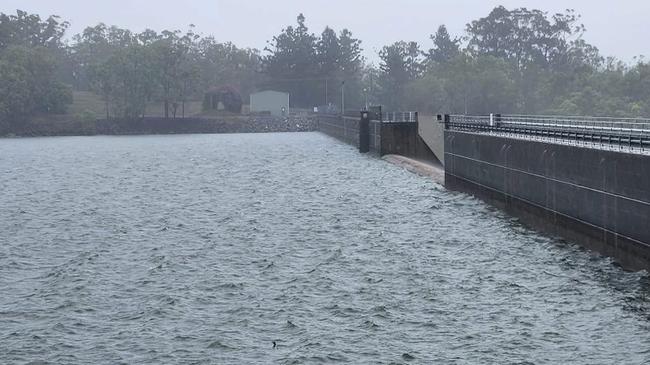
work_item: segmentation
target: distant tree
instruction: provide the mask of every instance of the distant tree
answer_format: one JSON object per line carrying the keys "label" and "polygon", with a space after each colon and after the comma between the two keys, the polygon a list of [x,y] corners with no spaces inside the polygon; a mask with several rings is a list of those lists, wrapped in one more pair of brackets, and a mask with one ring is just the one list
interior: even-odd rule
{"label": "distant tree", "polygon": [[362,50],[361,45],[362,44],[361,40],[354,38],[352,32],[347,29],[343,29],[340,34],[339,39],[341,52],[339,64],[346,74],[351,75],[357,74],[363,66],[364,60],[361,54]]}
{"label": "distant tree", "polygon": [[4,49],[12,45],[18,45],[28,47],[42,47],[52,49],[56,49],[62,47],[62,39],[69,26],[68,22],[62,22],[58,16],[50,16],[46,20],[42,20],[39,15],[29,14],[25,11],[17,10],[15,15],[11,15],[0,13],[0,50]]}
{"label": "distant tree", "polygon": [[331,78],[335,77],[341,66],[342,58],[342,53],[341,44],[338,36],[334,30],[328,27],[327,26],[316,43],[316,56],[318,63],[320,75],[327,78]]}
{"label": "distant tree", "polygon": [[421,61],[421,52],[419,46],[416,42],[407,42],[401,41],[385,47],[379,53],[381,61],[380,66],[384,96],[384,100],[389,108],[395,109],[399,109],[403,108],[404,96],[404,88],[409,82],[413,81],[420,76],[423,69]]}
{"label": "distant tree", "polygon": [[258,50],[252,49],[245,49],[239,48],[231,43],[219,43],[212,37],[206,37],[198,40],[196,60],[200,77],[197,81],[198,83],[197,89],[205,91],[214,87],[219,87],[229,85],[233,87],[244,95],[250,94],[254,89],[256,85],[262,82],[263,78],[261,71],[261,57]]}
{"label": "distant tree", "polygon": [[305,18],[303,14],[299,14],[297,18],[297,26],[289,26],[273,39],[265,49],[269,54],[263,59],[265,70],[273,87],[290,92],[293,102],[302,106],[312,105],[316,101],[315,86],[319,84],[319,74],[316,50],[317,38],[314,34],[310,32],[305,23]]}
{"label": "distant tree", "polygon": [[72,102],[72,96],[70,88],[55,80],[55,64],[46,50],[42,47],[10,46],[0,53],[0,120],[5,121],[1,124],[8,124],[15,125],[23,122],[30,116],[41,113],[46,114],[57,114],[64,113],[67,105]]}
{"label": "distant tree", "polygon": [[153,56],[155,59],[154,64],[157,69],[156,75],[162,91],[161,97],[163,102],[163,108],[165,118],[169,118],[170,112],[176,117],[178,107],[186,101],[188,92],[197,77],[197,73],[192,60],[196,49],[195,42],[199,37],[191,30],[184,35],[179,31],[164,31],[152,44]]}
{"label": "distant tree", "polygon": [[341,46],[341,55],[340,66],[343,80],[345,80],[346,98],[346,105],[356,108],[360,108],[364,105],[363,76],[364,64],[365,60],[362,54],[362,41],[354,37],[351,31],[347,29],[343,29],[340,33],[339,38]]}
{"label": "distant tree", "polygon": [[459,55],[460,51],[460,40],[456,38],[452,39],[447,30],[445,25],[441,25],[435,34],[430,36],[435,46],[429,50],[427,57],[430,62],[443,63],[447,62]]}
{"label": "distant tree", "polygon": [[103,66],[107,70],[103,73],[108,76],[107,84],[111,85],[109,99],[116,117],[130,120],[139,118],[145,115],[147,102],[152,98],[156,89],[157,82],[157,75],[151,66],[155,61],[155,56],[151,49],[136,43],[130,46],[120,49],[113,54]]}
{"label": "distant tree", "polygon": [[476,20],[467,25],[467,31],[469,39],[469,49],[478,55],[489,55],[511,61],[520,68],[524,68],[530,63],[536,63],[551,67],[564,60],[571,47],[571,39],[579,39],[585,30],[584,26],[578,23],[580,17],[572,10],[557,14],[549,18],[546,12],[521,8],[515,9],[511,11],[502,6],[498,6],[487,17]]}

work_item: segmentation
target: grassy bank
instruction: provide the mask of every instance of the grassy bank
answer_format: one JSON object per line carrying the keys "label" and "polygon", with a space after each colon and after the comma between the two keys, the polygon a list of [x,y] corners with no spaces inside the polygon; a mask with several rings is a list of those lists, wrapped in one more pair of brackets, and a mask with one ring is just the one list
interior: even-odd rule
{"label": "grassy bank", "polygon": [[190,101],[185,104],[185,118],[182,118],[182,111],[180,107],[177,111],[177,118],[164,119],[164,107],[162,102],[148,103],[144,120],[123,121],[115,120],[106,120],[106,106],[101,97],[91,92],[75,91],[73,95],[73,103],[69,105],[65,114],[35,115],[23,121],[10,124],[0,125],[0,136],[63,136],[109,134],[186,133],[218,133],[223,130],[228,131],[257,129],[248,116],[217,113],[203,114],[202,109],[202,103],[198,101]]}

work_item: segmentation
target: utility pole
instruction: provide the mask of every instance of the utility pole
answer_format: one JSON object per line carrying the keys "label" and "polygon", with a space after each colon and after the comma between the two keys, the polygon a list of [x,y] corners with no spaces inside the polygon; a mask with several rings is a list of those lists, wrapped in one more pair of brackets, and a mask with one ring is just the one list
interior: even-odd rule
{"label": "utility pole", "polygon": [[368,89],[366,88],[363,89],[365,96],[365,110],[368,110]]}
{"label": "utility pole", "polygon": [[341,109],[342,115],[345,115],[345,81],[342,81],[341,86],[341,97],[342,103],[341,101],[342,106]]}
{"label": "utility pole", "polygon": [[328,80],[326,77],[325,82],[325,105],[326,107],[329,106],[328,91]]}

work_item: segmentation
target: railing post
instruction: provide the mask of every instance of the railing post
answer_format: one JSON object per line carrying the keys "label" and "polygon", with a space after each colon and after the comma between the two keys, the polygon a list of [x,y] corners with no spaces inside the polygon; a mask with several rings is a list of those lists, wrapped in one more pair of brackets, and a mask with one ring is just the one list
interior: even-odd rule
{"label": "railing post", "polygon": [[359,122],[359,153],[368,153],[370,150],[370,116],[368,111],[361,111],[361,118]]}

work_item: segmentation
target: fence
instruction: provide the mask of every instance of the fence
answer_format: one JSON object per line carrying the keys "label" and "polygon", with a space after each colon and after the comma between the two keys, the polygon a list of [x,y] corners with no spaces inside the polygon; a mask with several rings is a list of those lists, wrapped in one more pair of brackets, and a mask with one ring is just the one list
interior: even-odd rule
{"label": "fence", "polygon": [[414,123],[418,122],[418,112],[406,111],[408,112],[385,112],[381,113],[381,121],[390,123],[399,122],[407,122]]}
{"label": "fence", "polygon": [[438,121],[444,123],[446,129],[503,135],[519,138],[525,138],[565,143],[614,148],[646,151],[650,150],[650,119],[575,117],[567,116],[544,116],[504,115],[494,114],[487,116],[451,115],[438,115]]}

